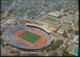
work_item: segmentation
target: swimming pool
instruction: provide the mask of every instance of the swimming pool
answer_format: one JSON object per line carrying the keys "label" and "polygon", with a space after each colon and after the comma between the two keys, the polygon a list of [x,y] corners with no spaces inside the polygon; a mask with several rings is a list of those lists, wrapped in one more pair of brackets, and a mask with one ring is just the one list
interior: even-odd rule
{"label": "swimming pool", "polygon": [[73,53],[78,55],[78,50],[79,50],[78,46],[75,46],[73,52]]}

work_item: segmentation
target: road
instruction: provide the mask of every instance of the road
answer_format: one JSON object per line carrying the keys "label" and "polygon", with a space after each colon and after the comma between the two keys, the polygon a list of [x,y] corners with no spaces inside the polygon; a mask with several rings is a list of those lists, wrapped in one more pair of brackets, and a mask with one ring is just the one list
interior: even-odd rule
{"label": "road", "polygon": [[75,28],[71,34],[63,45],[64,46],[61,46],[57,51],[60,53],[58,54],[60,57],[61,53],[65,47],[69,42],[70,39],[72,38],[75,31],[77,27],[77,25],[75,25]]}
{"label": "road", "polygon": [[65,39],[61,34],[54,32],[51,33],[52,35],[64,40]]}

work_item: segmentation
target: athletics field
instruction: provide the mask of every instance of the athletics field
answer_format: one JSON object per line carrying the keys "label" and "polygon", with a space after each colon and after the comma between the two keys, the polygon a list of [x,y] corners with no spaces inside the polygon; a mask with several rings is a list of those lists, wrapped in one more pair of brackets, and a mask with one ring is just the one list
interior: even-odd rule
{"label": "athletics field", "polygon": [[15,35],[16,39],[26,44],[31,45],[40,45],[44,43],[45,41],[45,36],[44,36],[41,34],[37,32],[27,29],[22,29],[24,30],[20,30],[16,32],[15,31],[14,37]]}
{"label": "athletics field", "polygon": [[17,37],[19,37],[28,41],[32,43],[33,43],[41,37],[37,35],[27,31],[26,31],[24,32]]}
{"label": "athletics field", "polygon": [[56,20],[49,17],[46,17],[47,20],[54,22],[56,22]]}

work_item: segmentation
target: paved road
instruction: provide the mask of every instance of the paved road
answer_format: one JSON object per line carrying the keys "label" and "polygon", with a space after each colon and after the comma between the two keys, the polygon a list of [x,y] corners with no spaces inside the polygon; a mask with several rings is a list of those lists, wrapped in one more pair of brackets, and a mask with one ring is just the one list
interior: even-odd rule
{"label": "paved road", "polygon": [[60,38],[64,40],[65,38],[61,35],[59,33],[53,32],[51,34]]}
{"label": "paved road", "polygon": [[62,51],[65,47],[63,46],[66,46],[71,38],[72,38],[75,31],[77,27],[77,25],[75,25],[75,28],[71,34],[68,38],[66,42],[64,43],[62,47],[61,47],[56,51],[60,51],[58,55],[60,56],[60,55]]}

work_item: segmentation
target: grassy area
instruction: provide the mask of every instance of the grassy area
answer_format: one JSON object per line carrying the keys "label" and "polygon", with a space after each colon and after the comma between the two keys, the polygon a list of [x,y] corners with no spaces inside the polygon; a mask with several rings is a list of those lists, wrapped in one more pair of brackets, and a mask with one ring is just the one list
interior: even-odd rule
{"label": "grassy area", "polygon": [[41,37],[37,35],[27,31],[26,31],[21,34],[17,36],[23,39],[32,43],[33,43]]}
{"label": "grassy area", "polygon": [[56,20],[49,17],[46,18],[46,19],[53,22],[56,22]]}
{"label": "grassy area", "polygon": [[45,48],[45,49],[47,52],[52,51],[60,47],[63,43],[63,41],[61,40],[56,40],[56,42],[50,46]]}

